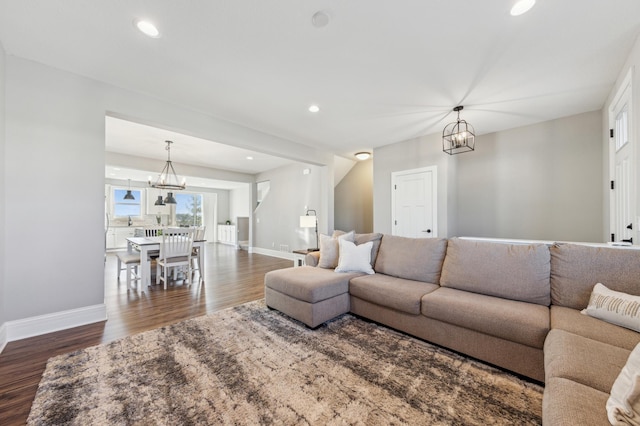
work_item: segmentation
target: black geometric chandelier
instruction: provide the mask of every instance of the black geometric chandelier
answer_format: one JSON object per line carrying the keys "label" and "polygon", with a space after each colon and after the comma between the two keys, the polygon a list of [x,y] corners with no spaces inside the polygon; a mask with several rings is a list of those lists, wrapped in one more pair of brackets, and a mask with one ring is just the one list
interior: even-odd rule
{"label": "black geometric chandelier", "polygon": [[457,106],[452,110],[458,114],[456,122],[449,123],[443,130],[442,140],[443,146],[443,152],[453,155],[469,151],[474,151],[475,143],[475,132],[472,126],[464,120],[460,120],[460,112],[463,108],[463,106]]}

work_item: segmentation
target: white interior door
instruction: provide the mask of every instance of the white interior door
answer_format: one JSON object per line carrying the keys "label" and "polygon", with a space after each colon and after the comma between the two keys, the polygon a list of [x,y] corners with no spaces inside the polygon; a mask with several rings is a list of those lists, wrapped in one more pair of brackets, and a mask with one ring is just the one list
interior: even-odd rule
{"label": "white interior door", "polygon": [[410,170],[392,173],[392,235],[416,238],[432,238],[437,237],[437,175],[436,166],[426,168]]}
{"label": "white interior door", "polygon": [[631,81],[629,77],[622,86],[619,92],[609,108],[609,119],[612,131],[611,152],[611,195],[610,199],[611,211],[611,240],[615,242],[638,243],[633,237],[637,223],[634,226],[635,210],[635,164],[634,157],[635,145],[631,137]]}

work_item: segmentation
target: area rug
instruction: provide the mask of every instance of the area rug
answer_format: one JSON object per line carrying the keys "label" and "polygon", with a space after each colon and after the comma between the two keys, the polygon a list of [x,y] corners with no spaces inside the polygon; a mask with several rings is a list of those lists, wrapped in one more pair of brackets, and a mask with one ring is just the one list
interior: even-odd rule
{"label": "area rug", "polygon": [[504,372],[382,326],[346,314],[313,331],[278,312],[267,309],[262,300],[53,358],[49,360],[28,419],[30,425],[117,425],[260,424],[310,425],[352,424],[491,425],[541,424],[542,387]]}

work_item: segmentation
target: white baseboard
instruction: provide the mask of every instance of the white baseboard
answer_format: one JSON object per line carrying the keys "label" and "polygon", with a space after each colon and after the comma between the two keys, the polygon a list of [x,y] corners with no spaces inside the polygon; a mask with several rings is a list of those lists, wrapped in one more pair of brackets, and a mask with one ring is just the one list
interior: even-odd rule
{"label": "white baseboard", "polygon": [[287,259],[293,261],[295,258],[293,253],[286,252],[261,248],[257,247],[249,247],[249,253],[253,253],[265,255],[278,258]]}
{"label": "white baseboard", "polygon": [[6,323],[4,323],[0,325],[0,354],[3,351],[8,341],[7,336],[7,330]]}
{"label": "white baseboard", "polygon": [[2,327],[6,327],[5,335],[8,342],[80,326],[107,320],[106,304],[99,304],[76,309],[58,312],[11,321],[7,321]]}

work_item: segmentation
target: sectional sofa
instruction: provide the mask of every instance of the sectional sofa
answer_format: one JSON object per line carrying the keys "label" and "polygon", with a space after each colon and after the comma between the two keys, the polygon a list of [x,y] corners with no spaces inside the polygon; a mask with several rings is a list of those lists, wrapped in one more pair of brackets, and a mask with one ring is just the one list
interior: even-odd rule
{"label": "sectional sofa", "polygon": [[322,252],[307,255],[306,266],[272,271],[265,275],[265,298],[267,306],[281,311],[313,328],[339,315],[349,312],[525,376],[545,384],[543,403],[543,422],[550,425],[594,425],[609,424],[605,407],[611,388],[634,348],[640,341],[640,333],[581,313],[589,305],[595,283],[601,283],[610,289],[632,295],[640,295],[640,250],[573,244],[517,244],[458,239],[413,239],[381,234],[363,234],[352,237],[356,245],[367,244],[371,249],[369,259],[372,270],[367,273],[357,271],[335,272],[331,263],[323,262]]}

